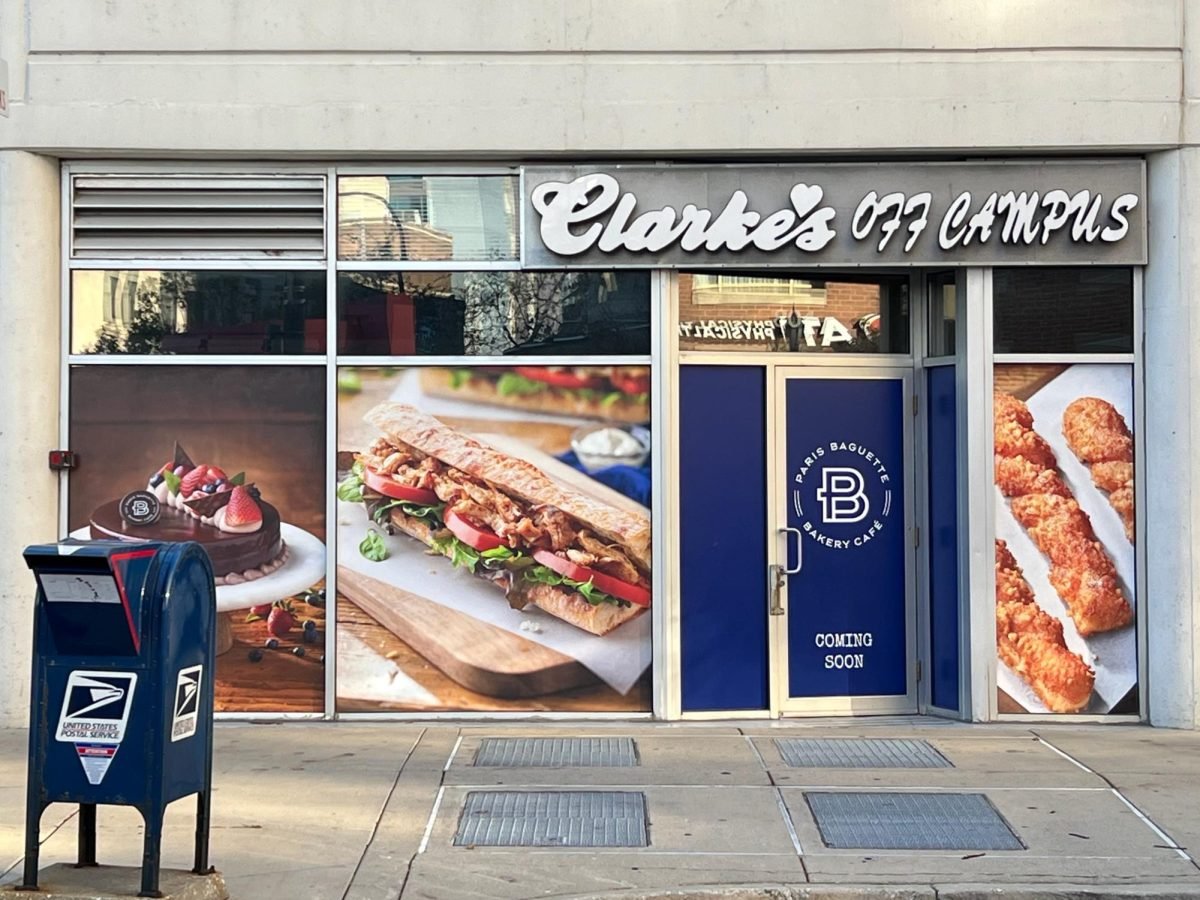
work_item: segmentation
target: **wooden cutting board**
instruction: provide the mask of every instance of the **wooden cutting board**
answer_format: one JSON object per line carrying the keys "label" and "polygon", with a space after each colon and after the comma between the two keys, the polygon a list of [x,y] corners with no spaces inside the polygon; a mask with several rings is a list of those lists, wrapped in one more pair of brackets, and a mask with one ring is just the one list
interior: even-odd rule
{"label": "wooden cutting board", "polygon": [[[572,658],[435,602],[339,565],[338,572],[338,590],[379,623],[409,644],[451,679],[476,693],[503,698],[532,697],[571,689],[595,682],[596,678],[591,672]],[[503,602],[498,591],[497,602]]]}

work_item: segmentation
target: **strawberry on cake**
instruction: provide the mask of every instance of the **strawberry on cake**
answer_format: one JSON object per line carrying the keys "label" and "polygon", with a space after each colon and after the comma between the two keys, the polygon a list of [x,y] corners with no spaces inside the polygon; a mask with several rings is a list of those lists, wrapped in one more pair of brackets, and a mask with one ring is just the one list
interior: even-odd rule
{"label": "strawberry on cake", "polygon": [[258,579],[278,569],[287,560],[288,550],[280,535],[280,518],[276,508],[265,502],[254,484],[245,484],[245,473],[239,473],[230,478],[219,466],[194,464],[183,449],[176,443],[175,456],[150,477],[147,488],[159,501],[161,512],[156,520],[143,525],[122,516],[120,500],[113,500],[97,508],[91,516],[90,531],[92,539],[117,539],[133,541],[195,541],[203,547],[211,560],[218,585],[230,585]]}

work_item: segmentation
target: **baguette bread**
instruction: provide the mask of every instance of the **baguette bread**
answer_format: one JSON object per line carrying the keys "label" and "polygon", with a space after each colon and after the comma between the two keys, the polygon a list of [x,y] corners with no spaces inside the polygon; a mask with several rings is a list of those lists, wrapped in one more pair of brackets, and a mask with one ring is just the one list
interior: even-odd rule
{"label": "baguette bread", "polygon": [[[643,612],[644,607],[632,606],[623,607],[610,603],[591,604],[576,591],[569,588],[539,583],[520,585],[519,597],[568,623],[597,636],[603,636]],[[390,511],[391,522],[395,528],[431,547],[433,546],[433,533],[430,527],[424,520],[406,515],[397,507]]]}
{"label": "baguette bread", "polygon": [[453,370],[439,367],[426,367],[421,370],[421,387],[427,395],[502,406],[551,414],[575,416],[636,424],[648,422],[650,417],[648,404],[626,395],[608,404],[603,403],[603,398],[580,395],[566,390],[549,389],[531,394],[500,395],[495,381],[474,375],[458,387],[453,386]]}
{"label": "baguette bread", "polygon": [[651,529],[648,517],[610,506],[553,481],[534,465],[486,446],[446,426],[435,418],[411,406],[389,402],[378,405],[366,414],[365,419],[391,441],[404,444],[479,479],[524,502],[555,507],[602,536],[619,545],[637,565],[646,571],[651,568]]}

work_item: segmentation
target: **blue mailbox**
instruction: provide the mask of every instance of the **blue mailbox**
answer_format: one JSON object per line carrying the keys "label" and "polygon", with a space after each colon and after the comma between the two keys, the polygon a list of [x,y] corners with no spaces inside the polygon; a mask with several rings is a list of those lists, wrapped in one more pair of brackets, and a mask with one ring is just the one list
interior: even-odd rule
{"label": "blue mailbox", "polygon": [[194,873],[207,874],[211,786],[215,589],[210,560],[197,543],[70,541],[28,547],[23,554],[38,583],[34,630],[34,661],[28,771],[24,889],[37,889],[40,816],[54,802],[79,803],[78,864],[96,865],[96,805],[127,805],[137,808],[146,822],[140,896],[161,897],[158,889],[162,826],[166,805],[193,792],[198,797]]}

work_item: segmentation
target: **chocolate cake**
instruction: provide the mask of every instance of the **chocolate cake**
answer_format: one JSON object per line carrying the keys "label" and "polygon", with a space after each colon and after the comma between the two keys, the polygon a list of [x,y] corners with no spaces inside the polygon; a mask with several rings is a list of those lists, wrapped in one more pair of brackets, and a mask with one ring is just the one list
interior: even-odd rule
{"label": "chocolate cake", "polygon": [[263,500],[254,485],[245,485],[243,472],[229,478],[219,467],[194,464],[177,444],[175,456],[150,478],[146,492],[137,494],[153,504],[157,500],[156,517],[130,516],[119,499],[103,503],[90,515],[90,534],[93,539],[140,541],[195,541],[204,548],[212,563],[217,584],[237,584],[263,577],[281,567],[289,554],[281,535],[279,511]]}

